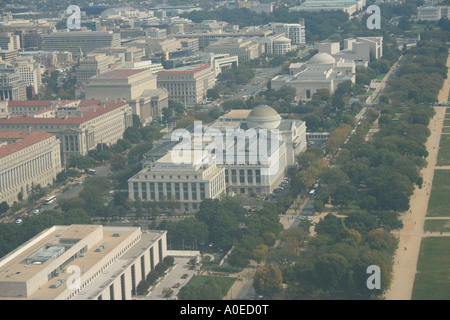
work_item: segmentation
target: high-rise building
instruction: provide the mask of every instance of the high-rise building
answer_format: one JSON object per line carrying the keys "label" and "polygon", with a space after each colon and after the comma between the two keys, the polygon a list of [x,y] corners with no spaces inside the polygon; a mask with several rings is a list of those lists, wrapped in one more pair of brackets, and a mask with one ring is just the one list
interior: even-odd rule
{"label": "high-rise building", "polygon": [[22,300],[130,300],[137,295],[137,286],[167,255],[166,231],[160,230],[156,231],[150,230],[144,231],[137,227],[122,227],[95,225],[57,225],[44,230],[0,260],[0,297],[7,299]]}

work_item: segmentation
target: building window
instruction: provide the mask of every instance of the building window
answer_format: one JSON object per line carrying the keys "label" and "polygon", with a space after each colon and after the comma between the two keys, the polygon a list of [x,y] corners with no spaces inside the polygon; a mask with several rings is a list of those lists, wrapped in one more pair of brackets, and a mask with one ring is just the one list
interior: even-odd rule
{"label": "building window", "polygon": [[253,170],[247,170],[247,177],[248,183],[253,183]]}
{"label": "building window", "polygon": [[142,183],[141,184],[142,194],[142,198],[143,200],[147,200],[147,187],[146,189],[147,184],[144,182]]}
{"label": "building window", "polygon": [[158,184],[158,193],[160,201],[162,199],[164,195],[163,190],[163,184],[164,183],[160,182]]}
{"label": "building window", "polygon": [[197,184],[195,183],[191,183],[192,199],[193,200],[197,200]]}
{"label": "building window", "polygon": [[245,170],[239,170],[240,179],[240,183],[242,184],[245,183]]}
{"label": "building window", "polygon": [[180,183],[175,183],[175,194],[176,200],[180,200]]}
{"label": "building window", "polygon": [[200,183],[200,200],[204,200],[205,198],[205,183]]}
{"label": "building window", "polygon": [[154,200],[156,199],[155,196],[155,184],[156,183],[152,182],[150,184],[150,200]]}
{"label": "building window", "polygon": [[183,183],[183,196],[184,198],[182,199],[186,200],[189,200],[188,183]]}

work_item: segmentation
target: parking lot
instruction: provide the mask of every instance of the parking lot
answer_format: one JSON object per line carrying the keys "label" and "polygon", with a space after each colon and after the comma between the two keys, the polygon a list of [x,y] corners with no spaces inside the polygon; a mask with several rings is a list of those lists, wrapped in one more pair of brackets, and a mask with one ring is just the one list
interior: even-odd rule
{"label": "parking lot", "polygon": [[188,261],[192,258],[185,257],[175,257],[175,265],[171,268],[167,270],[165,276],[151,291],[146,297],[140,297],[137,299],[154,300],[167,300],[167,298],[164,298],[163,291],[164,289],[169,288],[173,290],[173,293],[169,299],[175,299],[180,289],[190,281],[193,276],[199,273],[199,267],[192,268]]}

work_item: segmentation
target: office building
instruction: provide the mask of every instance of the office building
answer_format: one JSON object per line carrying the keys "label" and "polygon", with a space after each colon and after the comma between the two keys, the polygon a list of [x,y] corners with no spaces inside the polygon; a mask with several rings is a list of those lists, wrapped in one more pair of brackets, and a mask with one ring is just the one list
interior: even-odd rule
{"label": "office building", "polygon": [[143,231],[138,227],[120,227],[96,225],[57,225],[44,230],[0,260],[0,298],[11,300],[131,300],[136,294],[138,285],[156,265],[167,256],[166,231]]}
{"label": "office building", "polygon": [[354,13],[362,10],[366,3],[367,2],[364,0],[308,0],[302,3],[298,6],[296,6],[289,8],[289,12],[296,11],[310,11],[314,12],[325,11],[337,11],[335,10],[342,11],[348,13],[349,17],[353,15]]}
{"label": "office building", "polygon": [[305,36],[305,26],[303,18],[301,23],[270,23],[268,28],[278,34],[279,33],[283,34],[292,41],[292,45],[299,46],[297,45],[305,44],[306,41]]}
{"label": "office building", "polygon": [[211,44],[207,47],[205,49],[206,52],[212,52],[218,54],[228,53],[232,56],[238,56],[240,61],[248,61],[259,57],[262,52],[261,46],[257,43],[241,38],[226,38],[217,41]]}
{"label": "office building", "polygon": [[284,55],[288,52],[292,51],[297,46],[292,46],[292,41],[286,37],[281,34],[276,34],[278,35],[270,36],[261,39],[259,43],[263,45],[264,45],[264,50],[267,54],[278,55]]}
{"label": "office building", "polygon": [[16,50],[0,50],[0,61],[6,62],[10,62],[14,60],[18,55],[18,51]]}
{"label": "office building", "polygon": [[146,30],[147,34],[147,37],[155,39],[164,39],[167,37],[167,33],[166,29],[152,27]]}
{"label": "office building", "polygon": [[16,67],[10,64],[6,63],[0,63],[0,100],[26,100],[27,98],[26,86],[25,81],[22,80],[19,72]]}
{"label": "office building", "polygon": [[120,34],[109,31],[80,31],[64,32],[54,32],[49,35],[44,36],[42,44],[42,50],[47,51],[69,51],[76,57],[80,59],[81,53],[84,55],[93,51],[99,48],[110,47],[115,47],[120,45]]}
{"label": "office building", "polygon": [[24,81],[26,86],[31,86],[36,94],[40,92],[41,87],[42,83],[42,77],[40,64],[36,62],[33,57],[21,57],[16,59],[15,60],[14,65],[15,65],[20,75],[21,80]]}
{"label": "office building", "polygon": [[239,63],[239,58],[236,56],[231,56],[228,54],[222,54],[208,53],[208,54],[210,58],[209,63],[214,71],[216,76],[216,77],[221,73],[234,67],[237,67]]}
{"label": "office building", "polygon": [[41,46],[43,39],[43,34],[41,29],[20,29],[15,31],[14,34],[20,36],[21,44],[21,48],[25,49],[26,50],[41,50]]}
{"label": "office building", "polygon": [[33,186],[40,185],[43,187],[53,183],[61,169],[60,142],[54,134],[43,132],[14,131],[4,132],[0,131],[0,202],[6,201],[10,205],[21,199],[27,199],[32,190]]}
{"label": "office building", "polygon": [[105,54],[114,58],[114,62],[119,66],[119,65],[123,66],[126,62],[137,62],[141,61],[144,56],[145,58],[145,49],[143,48],[123,46],[116,47],[108,47],[95,49],[92,53],[96,54],[99,53]]}
{"label": "office building", "polygon": [[443,18],[448,19],[450,19],[450,13],[449,6],[429,5],[425,5],[417,8],[417,13],[418,11],[417,19],[419,20],[432,21],[438,21]]}
{"label": "office building", "polygon": [[100,74],[106,73],[115,67],[114,58],[105,54],[96,54],[90,53],[83,59],[79,63],[79,65],[76,71],[76,82],[79,83],[87,82],[91,78]]}
{"label": "office building", "polygon": [[199,43],[198,39],[193,39],[187,38],[185,39],[179,39],[181,45],[181,49],[183,50],[187,50],[193,53],[199,50]]}
{"label": "office building", "polygon": [[7,33],[0,33],[0,49],[3,50],[17,50],[17,51],[21,49],[21,45],[20,36],[18,35],[14,35],[14,34],[10,32],[5,32]]}
{"label": "office building", "polygon": [[318,44],[318,49],[320,53],[326,53],[333,56],[336,59],[340,59],[353,60],[359,62],[363,62],[368,63],[382,57],[383,53],[382,49],[383,45],[383,37],[358,37],[354,38],[350,38],[344,39],[344,49],[340,51],[340,46],[338,42],[324,42]]}
{"label": "office building", "polygon": [[169,99],[175,100],[185,105],[195,105],[205,100],[206,96],[207,90],[213,88],[215,84],[215,73],[208,64],[203,64],[201,65],[196,65],[188,66],[167,70],[161,71],[157,73],[157,84],[158,88],[166,88],[169,94]]}

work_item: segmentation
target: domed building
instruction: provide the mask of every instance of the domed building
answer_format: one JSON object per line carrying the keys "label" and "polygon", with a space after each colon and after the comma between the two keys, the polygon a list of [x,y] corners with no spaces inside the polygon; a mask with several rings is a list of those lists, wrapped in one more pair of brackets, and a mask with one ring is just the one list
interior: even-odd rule
{"label": "domed building", "polygon": [[[228,194],[255,194],[266,195],[271,193],[282,181],[289,167],[296,166],[296,156],[306,150],[306,123],[300,120],[292,119],[283,119],[274,108],[266,105],[261,105],[249,110],[232,110],[221,117],[209,127],[224,132],[228,131],[235,132],[241,130],[247,137],[251,137],[251,132],[256,133],[256,138],[246,140],[245,150],[246,154],[244,163],[238,161],[234,163],[228,161],[224,164],[227,188]],[[262,161],[265,157],[260,154],[261,143],[267,143],[267,161]],[[258,150],[258,161],[253,163],[247,160],[251,159],[252,150]],[[226,152],[230,151],[230,146],[226,146]],[[233,149],[240,147],[234,144]]]}
{"label": "domed building", "polygon": [[[275,109],[266,105],[261,105],[249,110],[232,110],[209,125],[195,124],[183,130],[182,149],[179,149],[180,136],[169,134],[154,143],[154,148],[143,156],[143,169],[128,181],[130,199],[158,200],[162,197],[179,201],[181,208],[187,211],[198,210],[202,200],[206,198],[217,198],[224,194],[260,195],[265,196],[270,194],[281,184],[287,173],[288,168],[296,165],[295,157],[306,150],[306,122],[299,120],[282,118]],[[204,150],[196,154],[202,157],[199,161],[184,163],[173,163],[173,154],[179,156],[180,150],[190,152],[195,157],[195,150]],[[191,148],[183,141],[191,144]],[[202,147],[198,149],[199,141]]]}
{"label": "domed building", "polygon": [[352,60],[336,59],[328,53],[321,52],[315,55],[305,63],[297,63],[289,65],[290,75],[281,75],[274,77],[271,81],[271,88],[277,90],[284,86],[294,87],[296,90],[296,99],[301,100],[310,100],[315,92],[320,89],[327,89],[332,95],[337,88],[339,84],[348,80],[355,84],[355,62]]}
{"label": "domed building", "polygon": [[319,66],[321,66],[329,64],[332,65],[337,61],[329,54],[327,53],[318,53],[315,55],[307,62],[305,63],[309,66],[321,65]]}
{"label": "domed building", "polygon": [[280,124],[282,118],[272,107],[265,105],[254,107],[251,111],[246,119],[247,127],[255,129],[276,129]]}

